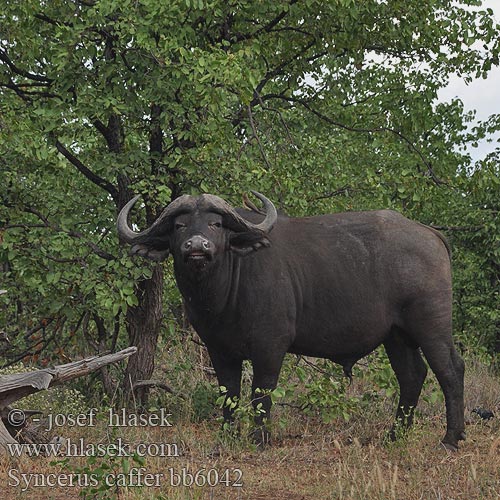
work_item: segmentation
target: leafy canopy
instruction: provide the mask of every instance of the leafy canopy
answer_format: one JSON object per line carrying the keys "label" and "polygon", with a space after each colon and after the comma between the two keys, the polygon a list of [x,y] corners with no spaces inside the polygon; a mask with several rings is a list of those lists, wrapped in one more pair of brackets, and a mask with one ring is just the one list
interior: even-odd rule
{"label": "leafy canopy", "polygon": [[[183,192],[215,192],[238,204],[240,192],[256,187],[291,214],[309,214],[332,210],[394,207],[426,223],[470,229],[450,233],[458,246],[456,272],[483,273],[477,288],[468,290],[488,312],[493,310],[494,296],[480,297],[486,282],[498,284],[498,163],[496,154],[473,166],[466,145],[499,128],[496,118],[470,132],[471,114],[464,113],[461,101],[437,103],[437,93],[455,73],[466,80],[486,76],[492,65],[498,65],[499,38],[492,12],[481,8],[479,1],[418,0],[402,1],[367,0],[297,1],[143,0],[5,1],[0,14],[0,168],[2,173],[0,219],[0,260],[3,266],[2,286],[10,291],[2,298],[1,321],[18,347],[7,353],[49,354],[48,346],[57,346],[57,353],[124,341],[126,310],[144,304],[136,284],[152,273],[147,264],[131,261],[119,246],[114,228],[115,213],[135,192],[144,195],[146,222],[151,222],[158,208]],[[498,317],[484,325],[491,343]],[[179,302],[171,286],[167,303]]]}

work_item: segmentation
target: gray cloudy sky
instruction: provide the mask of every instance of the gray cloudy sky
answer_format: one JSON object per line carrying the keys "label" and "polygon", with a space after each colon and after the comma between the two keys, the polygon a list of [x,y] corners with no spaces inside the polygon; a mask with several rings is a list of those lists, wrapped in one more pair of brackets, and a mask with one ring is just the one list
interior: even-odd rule
{"label": "gray cloudy sky", "polygon": [[[481,79],[475,80],[467,86],[462,79],[456,77],[452,78],[448,87],[440,92],[440,100],[447,101],[455,97],[460,98],[464,104],[464,109],[469,110],[476,109],[476,120],[486,120],[491,114],[500,113],[500,67],[494,67],[489,73],[487,79]],[[500,133],[494,138],[494,142],[490,143],[483,141],[478,148],[471,149],[470,153],[475,160],[481,159],[488,153],[494,150],[499,143]],[[483,0],[483,8],[491,8],[494,12],[495,17],[497,22],[500,21],[500,0]]]}

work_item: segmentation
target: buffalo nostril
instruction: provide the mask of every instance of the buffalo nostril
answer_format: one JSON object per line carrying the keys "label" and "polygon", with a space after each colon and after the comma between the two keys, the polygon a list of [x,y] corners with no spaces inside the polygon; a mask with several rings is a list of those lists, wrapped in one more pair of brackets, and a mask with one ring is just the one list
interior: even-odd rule
{"label": "buffalo nostril", "polygon": [[193,241],[189,240],[185,242],[184,246],[186,249],[190,249],[192,246],[192,242]]}
{"label": "buffalo nostril", "polygon": [[202,245],[205,250],[207,250],[211,247],[210,246],[209,242],[205,240],[205,241],[202,242]]}

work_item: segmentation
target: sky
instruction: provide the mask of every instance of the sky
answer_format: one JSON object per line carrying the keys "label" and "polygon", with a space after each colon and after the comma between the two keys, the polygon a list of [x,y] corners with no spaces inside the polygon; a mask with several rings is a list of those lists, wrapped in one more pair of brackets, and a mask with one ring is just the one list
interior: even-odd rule
{"label": "sky", "polygon": [[[465,111],[476,109],[476,119],[481,121],[487,119],[491,114],[500,113],[500,67],[494,67],[489,73],[487,79],[477,79],[467,85],[461,78],[457,77],[451,78],[449,86],[439,92],[440,101],[448,101],[456,97],[460,98],[464,104]],[[482,140],[478,147],[470,150],[471,155],[474,160],[479,160],[494,149],[499,144],[500,134],[498,134],[492,144]],[[483,0],[483,8],[490,8],[493,10],[496,22],[500,22],[500,0]]]}

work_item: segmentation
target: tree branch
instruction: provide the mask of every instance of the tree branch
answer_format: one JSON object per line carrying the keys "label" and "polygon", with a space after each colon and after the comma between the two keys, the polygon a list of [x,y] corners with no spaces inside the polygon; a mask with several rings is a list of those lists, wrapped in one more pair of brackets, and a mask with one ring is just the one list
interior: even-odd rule
{"label": "tree branch", "polygon": [[256,140],[263,159],[266,165],[269,170],[271,169],[271,166],[268,160],[264,149],[258,135],[256,127],[254,122],[252,110],[251,105],[249,104],[247,109],[249,120],[253,133],[253,135]]}
{"label": "tree branch", "polygon": [[[240,42],[254,38],[262,33],[268,33],[280,22],[288,15],[290,9],[284,10],[273,19],[263,26],[255,31],[251,33],[245,34],[236,34],[234,38],[236,42]],[[291,6],[298,2],[298,0],[290,0],[289,6]]]}
{"label": "tree branch", "polygon": [[139,380],[134,383],[133,386],[134,391],[142,387],[156,387],[162,389],[171,394],[175,394],[175,393],[172,388],[171,388],[166,384],[158,380]]}
{"label": "tree branch", "polygon": [[43,82],[49,86],[54,80],[45,76],[36,74],[22,69],[15,65],[8,56],[6,51],[4,49],[0,49],[0,61],[3,61],[14,74],[27,78],[34,81]]}
{"label": "tree branch", "polygon": [[436,185],[444,185],[448,183],[439,178],[432,169],[432,165],[425,157],[421,151],[415,146],[413,142],[400,132],[392,128],[383,126],[381,127],[366,128],[352,127],[336,121],[313,108],[308,102],[298,98],[285,96],[280,94],[267,94],[265,99],[276,98],[281,99],[292,103],[299,104],[319,118],[327,123],[334,126],[351,132],[362,133],[367,133],[388,132],[400,138],[403,142],[407,144],[414,153],[416,153],[426,168],[429,175]]}
{"label": "tree branch", "polygon": [[162,107],[154,102],[151,106],[151,119],[149,139],[149,148],[151,160],[151,171],[153,175],[158,175],[161,161],[161,157],[163,153],[163,132],[161,127],[160,118]]}
{"label": "tree branch", "polygon": [[346,185],[336,190],[328,192],[321,195],[310,198],[309,197],[309,201],[317,201],[319,200],[331,198],[342,195],[350,191],[356,191],[349,186],[350,185]]}
{"label": "tree branch", "polygon": [[429,227],[430,227],[437,230],[444,231],[470,232],[476,232],[481,230],[485,227],[484,225],[468,226],[442,226],[434,225],[430,224]]}
{"label": "tree branch", "polygon": [[98,176],[87,167],[74,155],[58,140],[56,140],[56,147],[59,152],[73,165],[89,180],[96,185],[100,187],[109,193],[115,202],[118,203],[119,195],[118,191],[114,185]]}
{"label": "tree branch", "polygon": [[[94,243],[90,241],[85,241],[85,245],[92,249],[95,254],[104,259],[110,261],[115,260],[115,256],[103,250]],[[85,236],[83,234],[73,231],[66,232],[69,236],[81,239],[85,239]]]}
{"label": "tree branch", "polygon": [[30,103],[32,102],[31,98],[28,97],[25,92],[22,91],[18,86],[14,84],[13,84],[11,80],[9,83],[5,84],[0,84],[0,87],[7,88],[14,91],[17,95],[20,98],[24,101]]}
{"label": "tree branch", "polygon": [[[85,245],[89,247],[95,254],[104,259],[109,261],[111,260],[115,260],[115,256],[103,250],[96,244],[90,241],[86,241],[86,238],[83,234],[76,231],[72,231],[64,230],[59,226],[50,222],[44,215],[34,208],[27,206],[21,207],[24,212],[33,214],[41,220],[44,224],[27,226],[28,227],[34,227],[47,228],[57,232],[63,232],[71,237],[84,240]],[[17,224],[16,225],[12,225],[9,227],[25,227],[25,225]]]}
{"label": "tree branch", "polygon": [[107,142],[108,148],[111,152],[118,153],[122,151],[124,139],[123,127],[119,116],[113,113],[109,116],[108,125],[106,125],[98,119],[94,119],[92,122],[95,127],[103,136]]}
{"label": "tree branch", "polygon": [[59,20],[53,19],[47,16],[46,14],[42,13],[36,13],[35,12],[34,17],[55,26],[61,26],[74,27],[73,23],[67,22],[63,22]]}
{"label": "tree branch", "polygon": [[[300,50],[288,59],[284,61],[274,69],[267,72],[259,83],[255,89],[255,95],[260,94],[265,85],[273,78],[283,73],[286,67],[298,59],[306,53],[309,49],[315,45],[316,41],[317,40],[313,39]],[[327,53],[324,51],[309,58],[311,61],[316,59]],[[256,104],[258,101],[256,103],[254,98],[251,104]]]}

